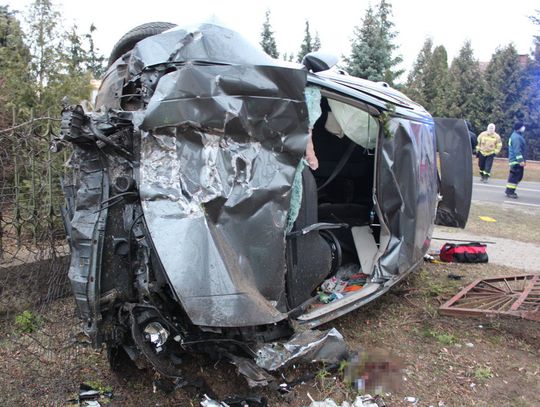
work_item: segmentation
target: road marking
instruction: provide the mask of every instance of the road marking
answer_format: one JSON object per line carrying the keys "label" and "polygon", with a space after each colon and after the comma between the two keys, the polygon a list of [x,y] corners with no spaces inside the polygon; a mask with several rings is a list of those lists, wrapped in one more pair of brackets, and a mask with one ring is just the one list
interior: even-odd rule
{"label": "road marking", "polygon": [[540,205],[538,204],[523,203],[514,201],[508,201],[506,200],[502,202],[505,203],[519,205],[527,206],[540,207]]}
{"label": "road marking", "polygon": [[[473,185],[481,186],[482,187],[500,188],[504,188],[507,186],[503,185],[493,185],[478,183],[474,183]],[[540,192],[540,189],[536,189],[524,188],[518,186],[518,190],[521,191]]]}

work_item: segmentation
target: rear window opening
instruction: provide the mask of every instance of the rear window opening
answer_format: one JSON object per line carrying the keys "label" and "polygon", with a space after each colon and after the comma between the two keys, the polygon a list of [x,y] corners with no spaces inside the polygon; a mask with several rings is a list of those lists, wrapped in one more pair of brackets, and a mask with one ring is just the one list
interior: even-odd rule
{"label": "rear window opening", "polygon": [[302,172],[303,190],[302,205],[294,229],[298,230],[315,223],[346,224],[346,227],[327,229],[305,235],[291,240],[289,253],[293,258],[288,273],[288,289],[290,306],[311,304],[313,308],[332,303],[342,298],[361,291],[369,283],[380,242],[380,226],[373,199],[376,149],[380,126],[378,120],[367,110],[337,98],[323,96],[321,100],[321,113],[312,130],[312,140],[319,167],[314,171],[308,167]]}

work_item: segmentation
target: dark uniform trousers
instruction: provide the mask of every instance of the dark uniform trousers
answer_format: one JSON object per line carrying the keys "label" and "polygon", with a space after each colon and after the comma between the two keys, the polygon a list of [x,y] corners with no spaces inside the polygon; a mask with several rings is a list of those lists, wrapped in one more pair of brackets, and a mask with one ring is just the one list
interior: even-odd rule
{"label": "dark uniform trousers", "polygon": [[480,173],[481,178],[489,178],[495,155],[496,154],[492,154],[485,156],[480,153],[479,152],[478,162]]}
{"label": "dark uniform trousers", "polygon": [[524,167],[518,164],[516,165],[511,165],[508,180],[505,193],[508,194],[514,194],[519,183],[522,179],[524,174]]}

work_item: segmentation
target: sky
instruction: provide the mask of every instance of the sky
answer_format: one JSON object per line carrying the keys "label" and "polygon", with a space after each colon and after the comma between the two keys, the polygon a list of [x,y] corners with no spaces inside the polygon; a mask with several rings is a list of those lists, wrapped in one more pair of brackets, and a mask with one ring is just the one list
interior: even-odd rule
{"label": "sky", "polygon": [[[362,19],[369,4],[376,5],[380,0],[345,0],[320,2],[299,0],[205,0],[185,1],[163,0],[72,0],[52,1],[59,6],[66,26],[76,23],[80,30],[86,32],[92,22],[98,28],[94,35],[96,45],[103,54],[108,56],[116,41],[126,32],[137,25],[153,21],[164,21],[184,25],[215,18],[242,34],[254,43],[258,43],[266,9],[271,10],[270,20],[280,53],[298,53],[304,35],[305,21],[309,20],[312,33],[318,32],[322,43],[322,49],[338,56],[349,55],[354,26],[361,26]],[[457,54],[465,41],[470,39],[477,59],[488,62],[497,47],[513,43],[520,54],[530,54],[534,35],[540,35],[540,28],[529,21],[528,17],[540,9],[540,2],[536,0],[495,1],[491,0],[389,0],[393,7],[392,20],[398,33],[395,42],[404,61],[402,68],[409,71],[426,38],[431,37],[435,45],[444,45],[448,52],[449,62]],[[0,0],[0,4],[8,4],[14,10],[24,11],[31,0]]]}

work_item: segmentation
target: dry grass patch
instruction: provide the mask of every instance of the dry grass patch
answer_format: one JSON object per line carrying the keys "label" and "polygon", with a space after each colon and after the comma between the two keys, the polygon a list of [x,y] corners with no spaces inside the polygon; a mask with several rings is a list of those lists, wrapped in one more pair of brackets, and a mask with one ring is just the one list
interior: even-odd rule
{"label": "dry grass patch", "polygon": [[[472,233],[472,234],[505,238],[530,243],[535,243],[540,244],[540,209],[516,207],[511,205],[483,202],[473,202],[466,227],[463,231]],[[480,216],[487,216],[496,220],[496,222],[487,222],[480,219]],[[459,229],[449,228],[439,228],[446,232],[459,232]]]}

